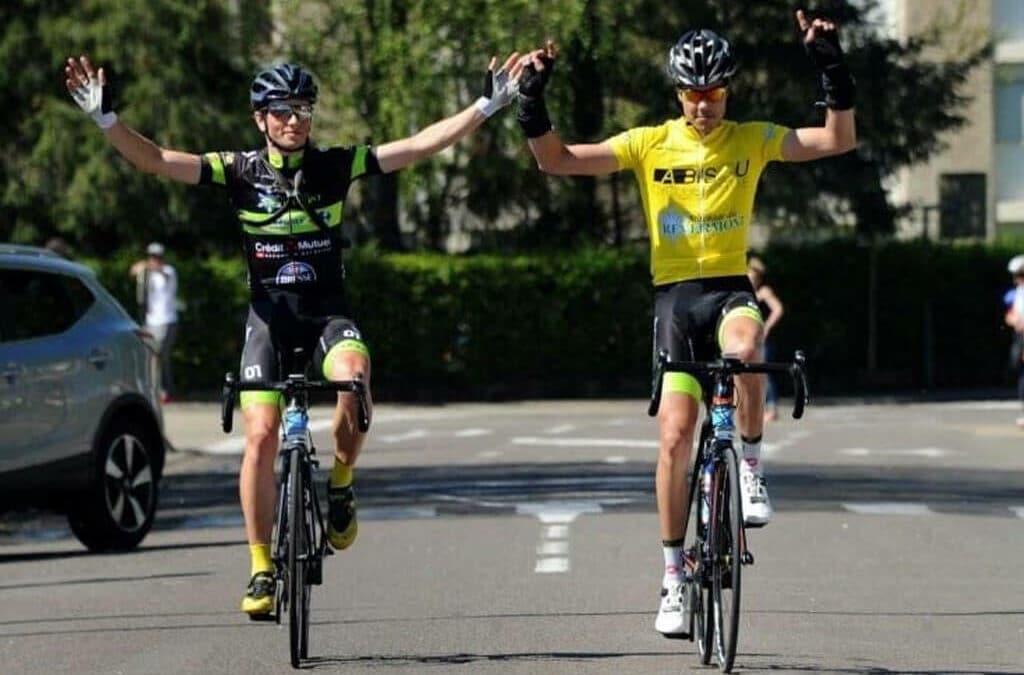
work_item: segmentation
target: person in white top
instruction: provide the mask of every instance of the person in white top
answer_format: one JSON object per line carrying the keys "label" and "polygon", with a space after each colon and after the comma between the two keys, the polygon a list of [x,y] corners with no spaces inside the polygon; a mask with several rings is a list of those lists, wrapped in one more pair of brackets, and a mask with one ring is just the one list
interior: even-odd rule
{"label": "person in white top", "polygon": [[171,354],[176,337],[178,320],[177,301],[177,277],[175,269],[164,261],[164,246],[156,241],[147,245],[147,259],[138,261],[131,266],[130,273],[137,281],[137,299],[139,303],[143,322],[146,328],[158,342],[161,366],[162,401],[166,403],[171,401],[174,390],[173,376],[171,362]]}
{"label": "person in white top", "polygon": [[[1005,294],[1004,299],[1007,308],[1004,319],[1006,324],[1014,331],[1010,354],[1010,369],[1018,376],[1017,385],[1019,398],[1024,406],[1024,255],[1018,255],[1011,259],[1008,265],[1008,271],[1012,276],[1015,286]],[[1016,422],[1019,428],[1024,429],[1024,416],[1019,416]]]}

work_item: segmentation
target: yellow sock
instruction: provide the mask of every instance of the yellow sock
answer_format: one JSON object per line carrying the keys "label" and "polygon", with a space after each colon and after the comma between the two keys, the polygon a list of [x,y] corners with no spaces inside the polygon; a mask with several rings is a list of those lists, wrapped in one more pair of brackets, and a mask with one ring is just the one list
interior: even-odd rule
{"label": "yellow sock", "polygon": [[345,487],[351,485],[353,478],[353,470],[351,466],[342,463],[336,459],[331,472],[330,483],[330,487]]}
{"label": "yellow sock", "polygon": [[254,544],[250,546],[252,566],[251,576],[259,572],[267,572],[273,570],[273,563],[271,557],[269,544]]}

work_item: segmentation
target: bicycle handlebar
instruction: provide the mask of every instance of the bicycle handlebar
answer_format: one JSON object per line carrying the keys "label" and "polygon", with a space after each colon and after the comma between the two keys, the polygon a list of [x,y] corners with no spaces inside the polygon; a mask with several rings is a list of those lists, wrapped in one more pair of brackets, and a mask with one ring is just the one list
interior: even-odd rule
{"label": "bicycle handlebar", "polygon": [[325,391],[350,392],[355,394],[358,402],[358,428],[363,434],[369,429],[369,417],[367,408],[365,383],[360,379],[341,381],[311,381],[300,375],[292,375],[283,381],[252,381],[240,382],[236,380],[235,374],[228,372],[225,376],[222,392],[222,428],[225,433],[231,433],[233,426],[233,413],[236,394],[241,391],[272,391],[281,392],[289,397],[302,391]]}
{"label": "bicycle handlebar", "polygon": [[659,408],[662,391],[662,377],[667,372],[686,372],[693,375],[728,376],[738,374],[785,372],[790,373],[794,386],[794,398],[793,419],[800,419],[809,400],[806,378],[804,353],[800,350],[795,351],[793,363],[776,362],[743,362],[736,358],[724,355],[719,359],[708,362],[670,361],[665,350],[659,352],[655,385],[648,411],[649,416],[656,416]]}

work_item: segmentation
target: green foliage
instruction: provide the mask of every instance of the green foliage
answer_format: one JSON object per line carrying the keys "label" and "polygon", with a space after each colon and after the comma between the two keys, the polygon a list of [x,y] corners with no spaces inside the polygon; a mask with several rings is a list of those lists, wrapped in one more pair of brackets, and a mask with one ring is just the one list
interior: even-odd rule
{"label": "green foliage", "polygon": [[[645,396],[649,382],[652,296],[644,249],[587,248],[564,254],[452,257],[433,254],[383,254],[370,246],[348,259],[349,293],[353,311],[372,352],[374,389],[379,400],[561,396]],[[814,395],[940,387],[989,387],[1003,385],[1010,334],[1003,324],[1002,294],[1011,286],[1004,264],[1018,249],[1004,245],[940,245],[918,242],[865,246],[848,238],[812,244],[770,247],[763,254],[769,268],[767,279],[785,304],[786,314],[771,337],[776,358],[788,358],[796,348],[807,352]],[[215,393],[224,371],[237,369],[248,299],[243,261],[239,257],[198,259],[167,252],[178,270],[184,308],[175,359],[180,389],[193,395]],[[123,253],[90,261],[106,285],[130,309],[134,307],[134,286],[127,274],[133,255]],[[873,297],[870,280],[874,264],[876,278]]]}
{"label": "green foliage", "polygon": [[85,2],[22,2],[0,8],[0,52],[8,63],[19,63],[0,74],[5,92],[12,91],[10,126],[16,131],[0,140],[0,175],[4,183],[0,239],[34,243],[59,232],[82,253],[103,255],[131,242],[140,244],[155,237],[197,252],[224,250],[237,242],[237,232],[222,225],[230,222],[230,211],[222,196],[210,191],[196,191],[139,173],[112,150],[94,124],[79,111],[64,88],[63,67],[66,57],[85,53],[106,72],[115,110],[127,123],[166,147],[198,152],[254,143],[256,139],[244,114],[250,70],[246,55],[233,51],[232,25],[221,0],[170,1],[126,0],[89,0]]}

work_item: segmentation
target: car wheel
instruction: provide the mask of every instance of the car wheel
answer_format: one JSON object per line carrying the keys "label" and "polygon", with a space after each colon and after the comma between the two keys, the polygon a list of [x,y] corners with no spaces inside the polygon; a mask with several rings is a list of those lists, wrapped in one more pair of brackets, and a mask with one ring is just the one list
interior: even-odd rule
{"label": "car wheel", "polygon": [[131,549],[139,544],[151,528],[156,512],[160,459],[157,453],[162,451],[154,441],[154,434],[150,433],[140,424],[130,419],[116,418],[101,436],[94,451],[96,463],[92,484],[71,507],[69,514],[69,524],[76,537],[88,548],[94,551]]}

